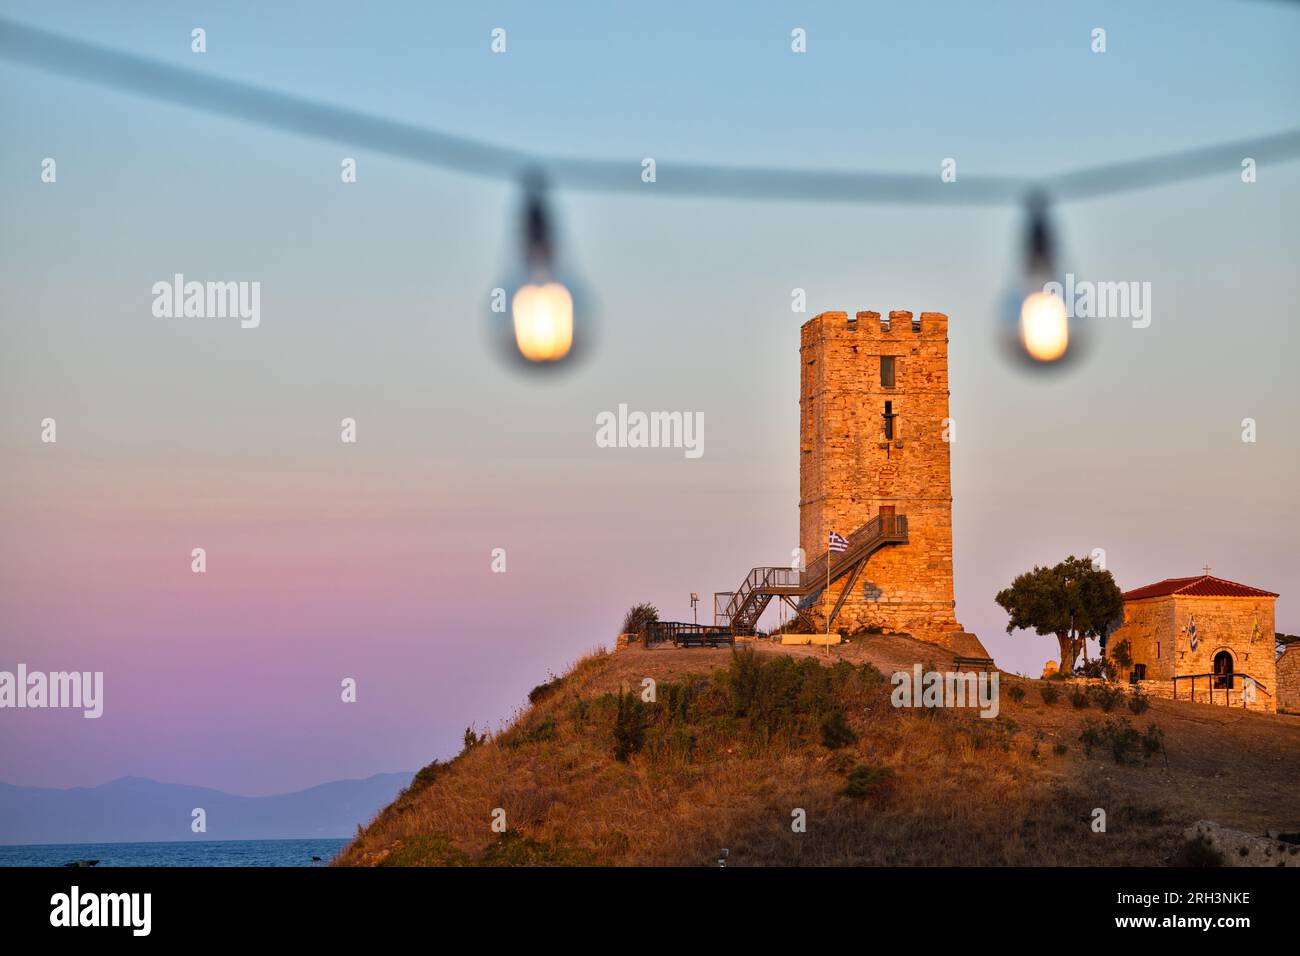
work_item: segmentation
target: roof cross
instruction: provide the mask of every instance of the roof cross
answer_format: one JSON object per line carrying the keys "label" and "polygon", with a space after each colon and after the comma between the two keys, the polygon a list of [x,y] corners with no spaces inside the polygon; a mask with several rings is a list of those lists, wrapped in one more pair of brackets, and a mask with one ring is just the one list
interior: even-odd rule
{"label": "roof cross", "polygon": [[1211,567],[1207,564],[1203,566],[1204,575],[1208,577],[1210,573]]}

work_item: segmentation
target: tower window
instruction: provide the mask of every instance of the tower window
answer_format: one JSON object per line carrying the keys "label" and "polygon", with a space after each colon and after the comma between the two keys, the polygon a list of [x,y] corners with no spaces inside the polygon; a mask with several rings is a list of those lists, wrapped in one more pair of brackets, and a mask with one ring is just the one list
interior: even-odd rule
{"label": "tower window", "polygon": [[880,381],[882,387],[887,388],[893,388],[895,385],[895,356],[881,356]]}
{"label": "tower window", "polygon": [[882,416],[884,420],[884,435],[886,440],[892,440],[894,437],[894,419],[897,417],[892,408],[892,401],[886,401],[884,412]]}

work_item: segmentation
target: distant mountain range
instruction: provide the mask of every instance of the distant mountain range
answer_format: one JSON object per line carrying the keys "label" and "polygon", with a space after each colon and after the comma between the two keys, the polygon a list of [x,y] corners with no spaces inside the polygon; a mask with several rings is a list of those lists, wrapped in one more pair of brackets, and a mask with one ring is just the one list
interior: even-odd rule
{"label": "distant mountain range", "polygon": [[[238,796],[207,788],[163,783],[140,777],[125,777],[91,788],[51,789],[0,784],[0,844],[24,844],[277,839],[351,837],[411,781],[413,773],[385,773],[358,780],[339,780],[292,793],[261,797]],[[194,833],[190,828],[195,807],[206,811],[206,832]]]}

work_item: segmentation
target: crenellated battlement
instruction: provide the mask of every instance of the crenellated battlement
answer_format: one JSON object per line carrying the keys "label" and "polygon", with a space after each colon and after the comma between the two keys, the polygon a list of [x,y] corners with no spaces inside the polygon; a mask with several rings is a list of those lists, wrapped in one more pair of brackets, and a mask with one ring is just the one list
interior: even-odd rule
{"label": "crenellated battlement", "polygon": [[844,311],[828,311],[820,313],[803,324],[805,329],[811,326],[821,329],[828,335],[854,335],[862,338],[887,337],[892,341],[901,341],[909,336],[947,336],[948,326],[948,315],[940,312],[922,312],[918,314],[904,310],[895,310],[884,314],[874,311],[858,311],[851,315]]}

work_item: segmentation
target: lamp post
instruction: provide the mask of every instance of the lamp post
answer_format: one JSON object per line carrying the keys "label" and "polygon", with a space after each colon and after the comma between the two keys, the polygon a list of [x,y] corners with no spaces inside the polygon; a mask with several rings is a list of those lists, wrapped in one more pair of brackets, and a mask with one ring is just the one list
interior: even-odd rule
{"label": "lamp post", "polygon": [[694,592],[690,592],[690,603],[692,607],[694,616],[694,622],[697,627],[698,625],[698,606],[699,600],[698,593]]}

